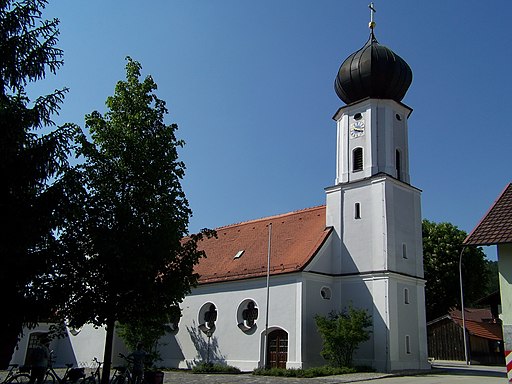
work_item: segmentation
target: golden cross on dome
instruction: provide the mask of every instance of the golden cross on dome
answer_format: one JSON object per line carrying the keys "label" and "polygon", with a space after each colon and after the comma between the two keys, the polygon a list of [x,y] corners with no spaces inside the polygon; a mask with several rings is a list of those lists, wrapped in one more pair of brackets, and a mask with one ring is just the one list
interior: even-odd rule
{"label": "golden cross on dome", "polygon": [[376,8],[375,10],[374,4],[372,1],[368,6],[370,10],[370,20],[369,27],[373,32],[373,28],[374,30],[376,24],[374,20],[374,15],[376,12]]}

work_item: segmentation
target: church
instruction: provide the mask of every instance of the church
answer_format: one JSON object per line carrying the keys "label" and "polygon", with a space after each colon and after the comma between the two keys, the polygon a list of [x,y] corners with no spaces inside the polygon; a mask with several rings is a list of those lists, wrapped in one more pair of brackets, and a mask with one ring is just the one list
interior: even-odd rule
{"label": "church", "polygon": [[[326,201],[324,205],[217,228],[217,238],[205,239],[199,245],[208,255],[195,267],[200,276],[199,284],[181,303],[182,316],[174,331],[160,341],[161,365],[166,367],[189,368],[202,361],[229,364],[247,372],[262,366],[305,368],[327,364],[321,355],[322,340],[315,323],[315,314],[326,315],[350,306],[367,311],[372,318],[371,339],[360,346],[354,357],[354,363],[385,372],[410,369],[428,369],[423,265],[420,190],[410,184],[408,141],[408,119],[413,109],[401,102],[412,81],[412,70],[401,57],[377,41],[372,19],[369,39],[363,47],[347,57],[335,77],[335,92],[344,104],[333,115],[337,127],[334,185],[325,188]],[[102,330],[85,327],[80,330],[70,330],[68,338],[53,341],[59,361],[88,365],[94,356],[102,356],[104,335]],[[28,333],[13,356],[13,363],[23,363],[33,337]],[[119,340],[114,347],[114,357],[123,348]],[[32,331],[33,336],[45,331],[43,325]]]}

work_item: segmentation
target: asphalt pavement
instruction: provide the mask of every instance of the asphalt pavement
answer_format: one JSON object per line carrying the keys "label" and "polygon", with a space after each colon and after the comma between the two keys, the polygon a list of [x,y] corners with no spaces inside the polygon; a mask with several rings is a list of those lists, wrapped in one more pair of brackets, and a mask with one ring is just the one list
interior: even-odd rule
{"label": "asphalt pavement", "polygon": [[[282,384],[338,384],[342,383],[379,384],[493,384],[502,384],[507,383],[505,367],[473,365],[469,366],[459,362],[434,362],[430,371],[412,371],[388,373],[360,373],[312,378],[289,378],[251,375],[251,373],[237,374],[194,374],[189,371],[165,371],[164,378],[164,384]],[[7,372],[3,371],[0,375],[0,383]]]}

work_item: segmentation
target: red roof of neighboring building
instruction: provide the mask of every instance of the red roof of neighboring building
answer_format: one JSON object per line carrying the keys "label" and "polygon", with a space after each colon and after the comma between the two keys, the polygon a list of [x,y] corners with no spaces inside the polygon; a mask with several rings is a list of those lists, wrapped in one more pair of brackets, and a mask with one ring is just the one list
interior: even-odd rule
{"label": "red roof of neighboring building", "polygon": [[[502,325],[496,321],[493,317],[491,311],[488,309],[471,309],[469,308],[465,310],[465,324],[466,328],[470,334],[476,336],[487,339],[499,341],[503,339]],[[448,313],[452,320],[462,327],[462,318],[460,310],[452,310]]]}
{"label": "red roof of neighboring building", "polygon": [[512,183],[509,183],[487,213],[480,222],[467,237],[464,241],[464,244],[469,245],[487,245],[508,243],[512,243]]}
{"label": "red roof of neighboring building", "polygon": [[[272,222],[270,268],[270,275],[301,271],[316,254],[329,235],[332,229],[326,227],[325,206],[320,206],[298,211],[227,226],[216,229],[218,238],[205,239],[198,244],[198,248],[205,251],[207,257],[200,260],[193,271],[200,274],[199,283],[201,284],[266,276],[269,241],[269,224]],[[234,258],[242,251],[241,256]]]}

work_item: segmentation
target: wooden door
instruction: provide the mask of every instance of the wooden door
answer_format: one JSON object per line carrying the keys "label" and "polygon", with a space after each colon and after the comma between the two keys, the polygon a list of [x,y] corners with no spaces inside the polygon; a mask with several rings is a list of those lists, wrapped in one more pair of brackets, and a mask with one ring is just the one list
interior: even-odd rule
{"label": "wooden door", "polygon": [[283,330],[276,330],[269,333],[268,338],[268,347],[267,352],[268,364],[270,368],[286,368],[288,348],[288,334]]}

